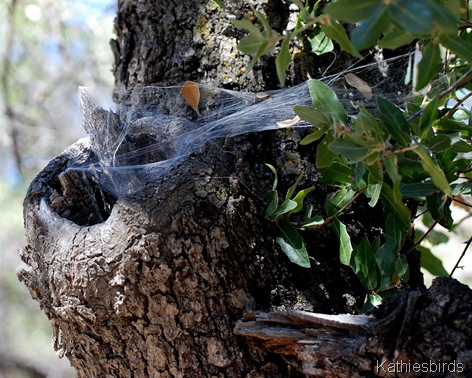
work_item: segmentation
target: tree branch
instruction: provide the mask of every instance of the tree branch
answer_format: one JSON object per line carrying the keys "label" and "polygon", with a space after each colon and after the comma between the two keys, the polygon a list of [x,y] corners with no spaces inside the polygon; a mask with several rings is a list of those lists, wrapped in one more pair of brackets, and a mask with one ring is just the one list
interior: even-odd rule
{"label": "tree branch", "polygon": [[4,46],[2,54],[2,65],[3,69],[1,75],[1,84],[3,95],[3,99],[4,113],[6,117],[9,128],[9,132],[12,143],[12,151],[18,172],[22,176],[22,162],[19,148],[18,135],[16,127],[16,119],[11,100],[9,88],[9,79],[11,72],[10,56],[11,56],[13,46],[14,30],[14,17],[16,6],[16,0],[12,0],[8,8],[8,14],[5,21],[7,26],[6,26]]}

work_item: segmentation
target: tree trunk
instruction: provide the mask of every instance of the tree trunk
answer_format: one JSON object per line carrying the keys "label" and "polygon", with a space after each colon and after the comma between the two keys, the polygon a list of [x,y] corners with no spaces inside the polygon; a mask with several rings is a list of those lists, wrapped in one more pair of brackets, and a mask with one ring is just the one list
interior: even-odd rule
{"label": "tree trunk", "polygon": [[[329,228],[304,233],[313,263],[310,270],[291,264],[275,243],[276,229],[264,216],[266,193],[272,186],[273,176],[263,163],[272,163],[282,170],[279,180],[282,192],[296,180],[302,170],[305,174],[300,186],[316,186],[311,203],[321,209],[334,189],[318,183],[319,175],[313,167],[314,147],[298,147],[303,132],[269,131],[229,138],[218,144],[209,143],[175,164],[171,170],[156,176],[141,176],[125,170],[121,173],[119,186],[114,188],[99,182],[93,171],[81,169],[102,153],[96,147],[118,139],[131,105],[135,114],[149,111],[149,85],[170,86],[189,80],[240,90],[263,91],[277,87],[274,58],[264,58],[254,71],[243,77],[248,58],[239,54],[235,46],[241,33],[231,26],[225,12],[240,14],[245,8],[235,0],[226,12],[209,0],[152,2],[120,0],[116,22],[117,41],[111,41],[115,59],[115,100],[120,106],[116,115],[97,108],[83,95],[84,125],[93,138],[79,141],[50,163],[32,183],[25,200],[25,223],[28,242],[21,256],[29,267],[18,274],[53,323],[56,349],[70,360],[80,377],[208,377],[295,377],[318,373],[324,369],[306,370],[303,361],[294,363],[294,349],[285,352],[259,342],[254,333],[242,331],[240,320],[248,313],[288,309],[324,313],[355,313],[361,308],[364,292],[353,272],[339,262],[336,241]],[[345,220],[354,239],[377,234],[382,209],[371,209],[359,200]],[[285,29],[290,17],[288,5],[281,0],[246,1],[265,11],[274,28]],[[289,84],[296,84],[306,79],[309,69],[316,71],[313,56],[300,52],[289,70]],[[180,98],[159,98],[159,102],[151,105],[170,116],[193,112]],[[159,138],[144,128],[121,145],[130,151],[145,146],[149,138]],[[412,288],[422,286],[418,265],[412,264]],[[362,357],[369,360],[389,348],[379,341],[377,353]],[[352,360],[346,362],[354,371],[366,372],[365,365],[352,367]],[[163,124],[162,140],[174,131]],[[327,377],[331,366],[323,365]]]}

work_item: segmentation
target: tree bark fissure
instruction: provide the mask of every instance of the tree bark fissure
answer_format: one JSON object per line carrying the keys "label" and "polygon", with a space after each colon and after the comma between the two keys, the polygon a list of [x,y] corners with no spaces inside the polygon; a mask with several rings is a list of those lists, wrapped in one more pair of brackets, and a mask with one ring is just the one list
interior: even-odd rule
{"label": "tree bark fissure", "polygon": [[[266,348],[284,356],[288,362],[309,376],[326,377],[375,377],[415,377],[420,372],[426,373],[425,364],[436,377],[467,376],[472,366],[472,354],[469,349],[471,317],[466,315],[471,309],[470,299],[471,291],[467,286],[446,278],[440,278],[435,281],[430,289],[424,292],[416,291],[392,298],[373,316],[357,315],[348,316],[330,315],[291,311],[265,313],[261,312],[249,313],[236,325],[235,332],[240,335],[261,341]],[[416,370],[412,365],[416,363]]]}
{"label": "tree bark fissure", "polygon": [[[321,297],[316,297],[307,283],[317,283],[319,288],[329,288],[333,277],[344,277],[347,284],[353,275],[332,258],[332,267],[320,266],[317,272],[305,272],[302,268],[292,267],[275,247],[270,224],[261,221],[263,209],[256,199],[264,190],[257,181],[244,183],[235,173],[234,164],[239,165],[241,176],[248,180],[248,164],[261,171],[263,162],[243,161],[228,155],[222,157],[219,148],[206,149],[204,156],[214,163],[210,166],[202,163],[202,155],[194,155],[176,169],[179,174],[166,176],[160,183],[149,183],[140,195],[119,200],[115,203],[107,221],[92,225],[81,226],[55,213],[48,200],[57,189],[60,173],[79,159],[87,161],[92,153],[87,142],[81,141],[51,163],[35,182],[25,203],[26,227],[30,232],[23,258],[31,268],[19,274],[57,328],[56,345],[82,376],[206,376],[223,372],[227,377],[257,374],[288,375],[287,367],[283,361],[233,335],[234,323],[250,308],[272,308],[286,306],[302,308],[329,308],[339,312],[351,311],[342,295],[359,296],[359,290],[320,290]],[[251,142],[239,141],[241,159],[251,147]],[[265,141],[262,137],[253,138],[256,145]]]}
{"label": "tree bark fissure", "polygon": [[[320,174],[314,166],[314,146],[298,146],[304,132],[279,130],[235,137],[206,146],[179,163],[168,173],[152,179],[142,179],[134,172],[123,185],[138,187],[132,195],[117,196],[99,183],[91,170],[80,173],[73,170],[95,160],[98,153],[92,146],[120,133],[124,118],[94,107],[93,113],[84,119],[84,126],[93,139],[78,141],[48,165],[31,184],[24,205],[27,244],[21,253],[27,267],[18,273],[55,327],[55,347],[68,358],[80,377],[250,377],[347,376],[372,373],[372,358],[380,356],[388,350],[384,341],[357,331],[332,326],[315,328],[285,315],[292,310],[326,313],[356,313],[362,305],[364,291],[353,272],[339,263],[337,243],[329,227],[303,233],[313,262],[309,270],[291,264],[275,243],[276,226],[264,218],[265,197],[274,180],[264,163],[269,162],[281,168],[279,190],[283,193],[305,171],[301,186],[316,186],[309,201],[320,213],[335,189],[319,183]],[[277,85],[273,58],[264,59],[244,78],[244,68],[250,60],[237,52],[236,44],[242,34],[233,27],[222,10],[212,1],[185,2],[178,0],[162,2],[119,0],[116,27],[117,40],[111,42],[115,60],[115,100],[118,104],[134,102],[134,89],[150,85],[173,85],[192,80],[230,88],[255,91],[273,90]],[[381,209],[368,207],[366,200],[359,200],[343,217],[354,240],[360,240],[363,236],[380,234]],[[190,110],[172,102],[157,104],[164,109],[169,124],[154,134],[143,125],[140,133],[123,145],[123,152],[145,146],[148,139],[165,140],[176,127],[185,128],[174,116]],[[250,3],[265,11],[277,30],[285,29],[291,15],[285,2],[270,0],[253,0],[242,7],[240,1],[230,1],[228,12],[238,18]],[[303,65],[296,58],[289,70],[288,83],[294,84],[306,79],[315,59],[313,54],[304,54]],[[399,357],[425,359],[428,355],[425,349],[415,349],[403,334],[399,346],[408,345]],[[411,269],[413,290],[422,286],[417,260]],[[470,335],[464,333],[460,343],[467,364]],[[377,318],[389,320],[396,307],[387,307]],[[440,354],[435,348],[434,358],[455,358],[460,353]],[[446,333],[456,338],[464,330],[463,324],[454,323],[458,332]],[[260,317],[270,318],[276,310],[277,322],[258,321]],[[464,315],[470,310],[448,299]],[[425,343],[437,335],[424,333]],[[461,287],[461,291],[464,302],[468,293]],[[113,131],[102,130],[104,123]],[[160,156],[148,156],[152,162]]]}

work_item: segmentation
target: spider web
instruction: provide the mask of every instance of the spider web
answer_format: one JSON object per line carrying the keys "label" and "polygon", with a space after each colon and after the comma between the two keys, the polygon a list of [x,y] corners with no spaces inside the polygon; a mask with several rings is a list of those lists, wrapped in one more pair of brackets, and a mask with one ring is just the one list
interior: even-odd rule
{"label": "spider web", "polygon": [[[85,88],[79,88],[79,96],[83,117],[82,123],[90,138],[96,160],[79,166],[73,166],[68,169],[84,171],[93,176],[103,190],[118,198],[135,193],[146,183],[158,180],[179,164],[191,154],[201,150],[209,143],[239,135],[289,127],[293,129],[314,127],[304,121],[288,122],[295,118],[294,105],[312,105],[308,82],[293,87],[259,94],[235,91],[199,84],[200,99],[198,105],[199,114],[189,105],[182,94],[182,85],[169,87],[147,86],[133,88],[119,93],[121,101],[114,110],[107,111],[95,105]],[[334,91],[345,106],[347,113],[354,117],[361,103],[372,106],[375,102],[375,96],[381,96],[397,103],[405,99],[405,94],[391,89],[393,83],[398,85],[398,75],[390,76],[376,63],[356,68],[352,67],[339,74],[320,79]],[[367,100],[361,92],[348,84],[345,77],[346,73],[352,73],[366,81],[373,92],[374,99]],[[404,67],[409,56],[405,55],[394,59],[401,59]],[[383,64],[393,63],[387,60]]]}

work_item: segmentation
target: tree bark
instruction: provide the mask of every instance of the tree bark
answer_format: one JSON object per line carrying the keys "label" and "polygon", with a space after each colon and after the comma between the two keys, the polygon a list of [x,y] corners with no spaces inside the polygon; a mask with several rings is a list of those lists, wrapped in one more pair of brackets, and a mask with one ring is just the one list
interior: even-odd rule
{"label": "tree bark", "polygon": [[[210,144],[173,168],[168,174],[146,182],[132,195],[116,198],[95,182],[92,174],[67,169],[93,160],[97,152],[87,139],[79,141],[50,163],[32,183],[25,200],[25,225],[28,242],[21,255],[28,267],[18,274],[54,325],[55,348],[70,360],[80,377],[202,377],[213,376],[236,377],[297,377],[312,373],[280,351],[262,344],[235,326],[245,313],[294,310],[328,313],[355,313],[361,308],[364,292],[353,272],[339,262],[336,241],[329,228],[307,232],[304,236],[314,262],[309,270],[291,264],[275,243],[275,228],[264,217],[265,196],[274,179],[263,163],[272,161],[285,168],[280,177],[281,191],[291,185],[303,169],[306,173],[300,186],[316,186],[311,201],[315,208],[322,208],[334,189],[318,183],[319,175],[313,167],[314,147],[298,147],[304,133],[276,131],[230,138],[218,145]],[[248,58],[237,53],[236,45],[241,33],[232,27],[223,11],[211,0],[161,2],[120,0],[115,24],[117,39],[111,43],[115,56],[115,102],[130,103],[129,93],[150,85],[173,85],[192,80],[240,90],[262,91],[275,88],[277,84],[273,58],[264,58],[253,72],[243,77]],[[354,239],[377,234],[382,209],[371,209],[360,200],[344,218]],[[286,2],[271,0],[245,2],[264,9],[275,28],[283,30],[289,21],[290,13]],[[118,116],[96,108],[84,121],[85,127],[105,131],[105,120],[123,126]],[[289,83],[294,84],[306,79],[313,56],[304,53],[303,64],[297,58],[290,68]],[[412,288],[419,289],[422,284],[417,262],[411,266]],[[237,15],[245,9],[238,1],[232,1],[228,11]],[[175,103],[168,113],[180,111]],[[363,365],[351,368],[363,373]]]}
{"label": "tree bark", "polygon": [[255,92],[276,88],[277,82],[274,61],[266,62],[244,79],[245,68],[249,62],[249,57],[241,55],[237,49],[238,37],[242,35],[229,21],[228,15],[240,17],[254,5],[267,11],[271,11],[269,18],[276,21],[275,27],[283,28],[287,24],[288,8],[287,4],[279,0],[245,1],[227,1],[228,7],[227,12],[223,10],[213,1],[198,0],[189,5],[182,1],[167,1],[151,5],[147,2],[119,1],[117,18],[115,26],[117,40],[112,42],[115,58],[115,77],[117,87],[155,84],[164,85],[176,85],[188,80],[203,82],[217,86],[239,89],[244,88]]}
{"label": "tree bark", "polygon": [[451,377],[468,377],[472,368],[472,353],[468,344],[472,337],[470,315],[472,309],[470,298],[472,293],[469,287],[449,278],[437,278],[427,292],[414,291],[390,298],[372,316],[360,315],[345,316],[339,315],[327,315],[296,311],[247,313],[244,319],[237,323],[235,333],[260,341],[267,348],[285,357],[286,361],[308,376],[325,377],[414,377],[418,376]]}

